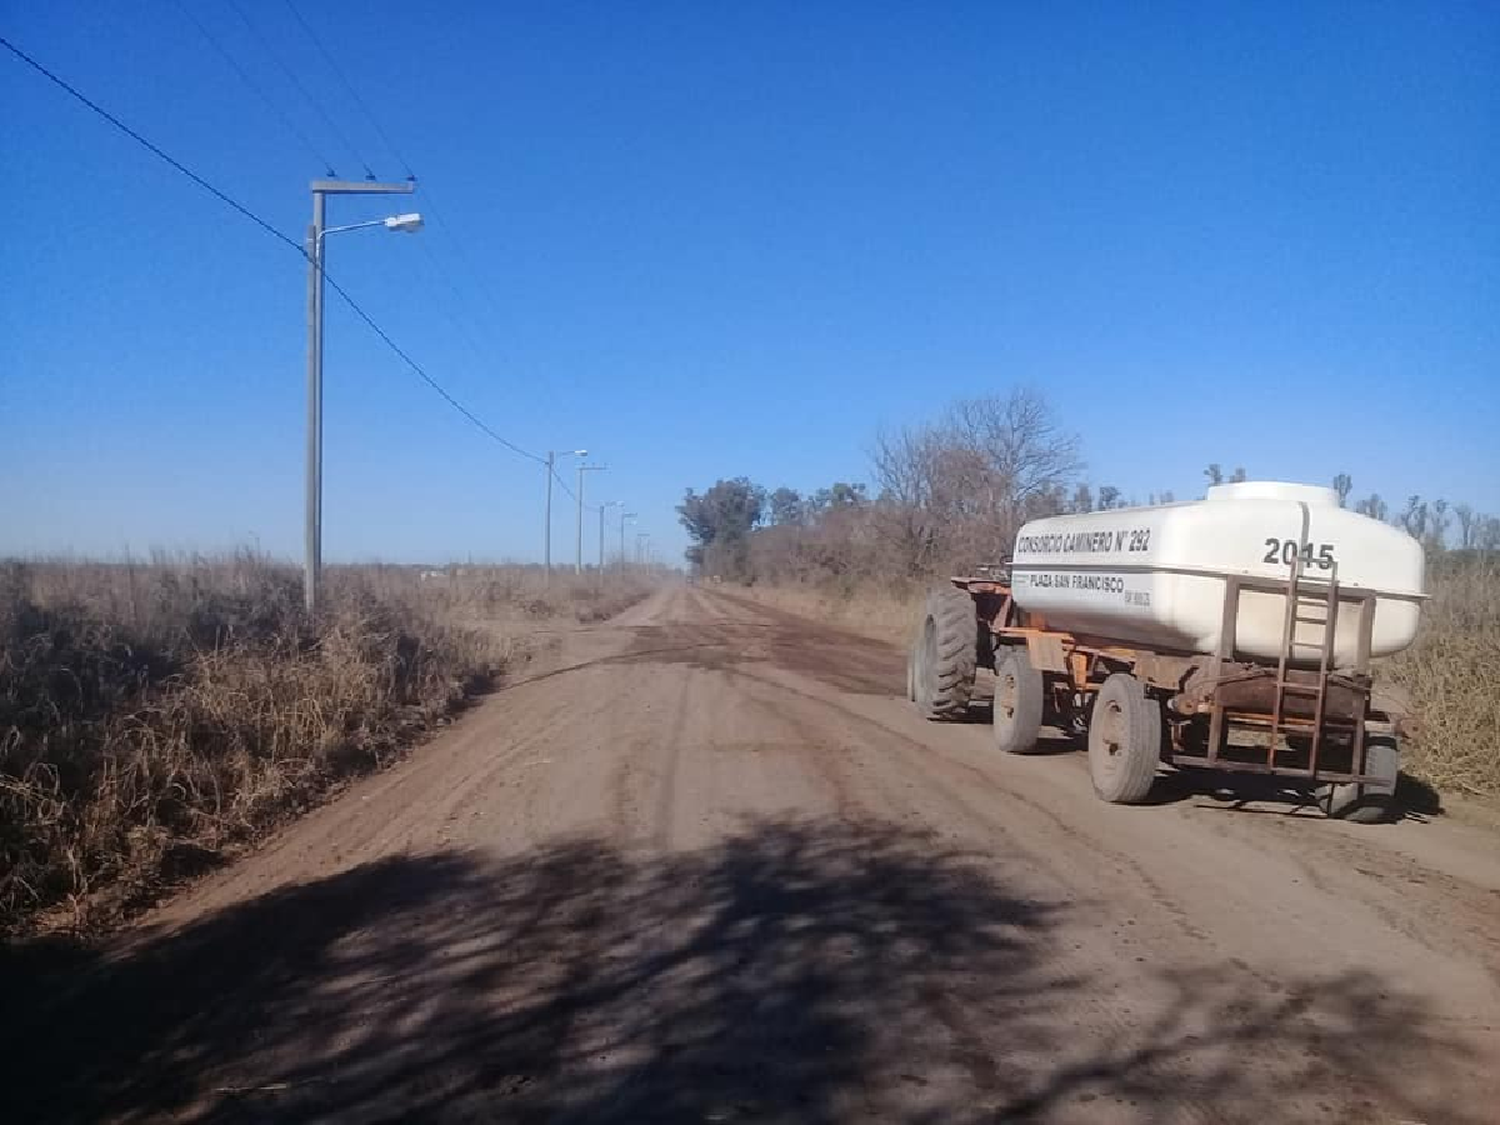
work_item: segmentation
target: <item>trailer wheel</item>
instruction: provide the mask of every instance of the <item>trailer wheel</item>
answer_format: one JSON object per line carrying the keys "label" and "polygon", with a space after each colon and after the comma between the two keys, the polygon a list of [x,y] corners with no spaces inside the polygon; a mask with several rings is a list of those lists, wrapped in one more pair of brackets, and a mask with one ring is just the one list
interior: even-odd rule
{"label": "trailer wheel", "polygon": [[1019,646],[1003,649],[1004,655],[997,663],[993,711],[993,730],[996,747],[1003,752],[1018,754],[1030,753],[1036,748],[1043,717],[1045,690],[1043,673],[1031,664],[1026,648]]}
{"label": "trailer wheel", "polygon": [[1367,737],[1365,773],[1383,778],[1378,784],[1343,783],[1324,786],[1318,792],[1319,804],[1328,816],[1363,824],[1385,823],[1396,818],[1395,790],[1399,776],[1399,745],[1394,735],[1378,734]]}
{"label": "trailer wheel", "polygon": [[1129,674],[1116,673],[1109,676],[1096,694],[1089,726],[1088,750],[1091,779],[1098,797],[1112,803],[1138,803],[1150,792],[1160,758],[1162,723],[1160,704],[1147,695],[1142,683]]}
{"label": "trailer wheel", "polygon": [[931,720],[962,715],[967,709],[975,681],[978,638],[978,620],[972,596],[951,586],[934,589],[928,596],[914,662],[916,703],[923,714]]}

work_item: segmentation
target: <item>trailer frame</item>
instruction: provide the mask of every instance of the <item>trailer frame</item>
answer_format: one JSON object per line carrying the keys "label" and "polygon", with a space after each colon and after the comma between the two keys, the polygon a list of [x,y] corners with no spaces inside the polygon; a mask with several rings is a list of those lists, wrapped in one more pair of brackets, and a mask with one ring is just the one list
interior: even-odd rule
{"label": "trailer frame", "polygon": [[[1002,652],[1023,645],[1031,664],[1045,675],[1048,708],[1057,724],[1083,730],[1091,699],[1111,673],[1125,672],[1141,681],[1150,696],[1161,701],[1166,732],[1160,760],[1176,766],[1271,776],[1310,786],[1333,785],[1390,786],[1391,776],[1370,772],[1369,736],[1396,733],[1396,717],[1373,707],[1370,655],[1376,603],[1375,591],[1339,585],[1336,577],[1315,580],[1304,575],[1298,558],[1286,578],[1227,574],[1219,645],[1212,654],[1156,650],[1054,628],[1042,613],[1027,611],[1015,602],[1008,568],[991,566],[949,581],[974,599],[979,628],[978,663],[996,670]],[[1276,661],[1241,659],[1236,634],[1241,597],[1247,590],[1283,595],[1287,610],[1280,652]],[[1339,608],[1348,605],[1356,609],[1356,658],[1352,668],[1333,668]],[[1295,650],[1317,647],[1316,668],[1294,659]],[[1297,641],[1298,626],[1315,627],[1317,641]],[[1236,734],[1263,741],[1263,748],[1233,743]]]}

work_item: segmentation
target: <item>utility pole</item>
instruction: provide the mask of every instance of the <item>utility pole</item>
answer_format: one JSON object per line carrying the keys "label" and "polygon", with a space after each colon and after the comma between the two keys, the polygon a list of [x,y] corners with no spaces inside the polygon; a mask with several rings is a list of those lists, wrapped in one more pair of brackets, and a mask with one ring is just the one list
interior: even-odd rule
{"label": "utility pole", "polygon": [[599,589],[603,588],[605,565],[605,517],[606,509],[618,506],[623,507],[623,502],[616,500],[600,504],[598,511],[599,517],[599,534],[598,538],[599,552],[597,582]]}
{"label": "utility pole", "polygon": [[306,480],[304,602],[308,614],[316,612],[321,573],[323,380],[324,246],[326,199],[328,195],[371,194],[412,194],[415,190],[415,182],[385,183],[330,180],[312,180],[312,221],[309,227],[306,252],[309,261]]}
{"label": "utility pole", "polygon": [[622,572],[626,569],[627,561],[625,542],[625,529],[627,521],[633,521],[638,518],[636,513],[627,513],[622,511],[620,521],[619,535],[620,539],[619,556],[619,565]]}
{"label": "utility pole", "polygon": [[[546,491],[544,549],[544,566],[545,584],[550,586],[552,572],[551,553],[551,539],[552,491],[556,458],[560,452],[548,450],[546,457]],[[587,456],[587,450],[579,449],[568,451],[560,451],[563,456]]]}
{"label": "utility pole", "polygon": [[583,574],[583,519],[585,486],[584,488],[585,473],[595,471],[604,471],[608,467],[604,465],[589,465],[580,463],[577,470],[577,487],[576,500],[577,504],[576,525],[575,574]]}
{"label": "utility pole", "polygon": [[555,461],[555,452],[548,451],[545,464],[546,476],[545,524],[544,539],[544,584],[550,588],[552,570],[551,559],[551,544],[552,490]]}

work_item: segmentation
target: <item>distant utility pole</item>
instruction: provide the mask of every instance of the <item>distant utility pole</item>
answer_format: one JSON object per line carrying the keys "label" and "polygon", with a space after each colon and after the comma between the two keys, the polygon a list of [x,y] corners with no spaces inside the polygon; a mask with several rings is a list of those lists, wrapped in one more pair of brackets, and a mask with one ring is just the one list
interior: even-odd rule
{"label": "distant utility pole", "polygon": [[309,261],[306,486],[304,602],[309,615],[316,611],[321,572],[323,382],[324,236],[329,233],[379,225],[398,231],[416,231],[422,223],[419,215],[404,215],[343,227],[325,228],[326,199],[328,195],[412,194],[416,183],[383,183],[356,181],[315,180],[309,185],[312,193],[312,221],[308,230],[306,253]]}
{"label": "distant utility pole", "polygon": [[635,560],[638,565],[644,564],[646,557],[646,552],[649,544],[650,534],[646,532],[638,532],[636,537]]}
{"label": "distant utility pole", "polygon": [[555,464],[557,456],[577,456],[582,457],[587,455],[586,448],[568,451],[548,451],[545,464],[546,472],[546,503],[544,545],[544,562],[545,584],[550,585],[552,571],[551,558],[552,496],[553,480],[555,476]]}
{"label": "distant utility pole", "polygon": [[600,505],[598,510],[599,518],[599,534],[598,539],[599,553],[597,581],[600,588],[603,586],[605,566],[605,517],[606,509],[618,506],[623,508],[623,501],[614,500]]}
{"label": "distant utility pole", "polygon": [[577,504],[576,529],[575,573],[581,575],[583,571],[583,521],[585,486],[585,472],[606,471],[607,465],[589,465],[580,463],[577,470],[577,489],[576,500]]}
{"label": "distant utility pole", "polygon": [[621,511],[619,534],[620,538],[619,557],[619,565],[622,572],[626,569],[627,563],[625,540],[625,529],[627,521],[633,521],[637,519],[637,513],[628,513]]}

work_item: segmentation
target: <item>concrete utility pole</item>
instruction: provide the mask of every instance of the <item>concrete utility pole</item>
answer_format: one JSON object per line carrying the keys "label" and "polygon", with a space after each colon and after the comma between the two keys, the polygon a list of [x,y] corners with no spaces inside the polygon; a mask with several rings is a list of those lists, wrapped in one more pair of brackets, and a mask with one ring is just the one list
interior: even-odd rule
{"label": "concrete utility pole", "polygon": [[584,489],[585,473],[595,471],[606,471],[607,465],[589,465],[581,463],[578,467],[576,498],[577,505],[576,530],[575,573],[581,575],[583,571],[583,536]]}
{"label": "concrete utility pole", "polygon": [[555,475],[555,463],[557,456],[577,456],[582,457],[587,455],[586,448],[568,451],[548,451],[546,458],[546,504],[544,546],[544,562],[545,584],[550,586],[552,570],[551,557],[551,538],[552,488]]}
{"label": "concrete utility pole", "polygon": [[597,583],[602,590],[605,565],[605,517],[606,509],[618,506],[623,507],[623,502],[615,500],[603,503],[599,507],[599,535],[598,540],[599,550]]}
{"label": "concrete utility pole", "polygon": [[414,231],[421,226],[420,217],[413,215],[325,229],[326,199],[329,195],[412,194],[416,186],[414,182],[394,184],[356,181],[314,180],[310,185],[312,196],[312,220],[308,232],[306,252],[309,261],[306,484],[304,598],[306,611],[311,615],[316,609],[321,575],[323,390],[324,236],[328,233],[384,224],[390,230]]}
{"label": "concrete utility pole", "polygon": [[636,513],[621,512],[619,534],[620,538],[619,557],[619,565],[622,572],[626,569],[627,561],[625,542],[625,529],[627,521],[633,521],[638,518]]}

